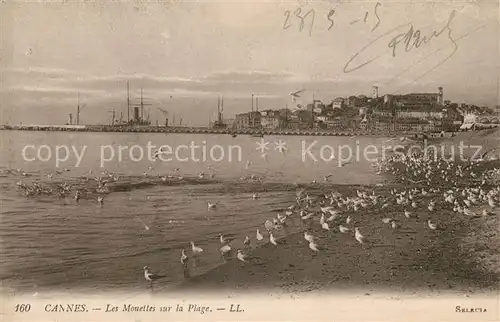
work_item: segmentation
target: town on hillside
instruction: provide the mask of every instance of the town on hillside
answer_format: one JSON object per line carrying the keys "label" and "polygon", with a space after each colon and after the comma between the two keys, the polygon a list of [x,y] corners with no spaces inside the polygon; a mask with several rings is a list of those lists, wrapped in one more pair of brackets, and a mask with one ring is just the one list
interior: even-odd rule
{"label": "town on hillside", "polygon": [[319,131],[359,131],[379,133],[396,132],[452,132],[461,130],[480,129],[498,127],[500,123],[498,113],[489,108],[466,104],[453,103],[443,99],[443,87],[439,87],[435,93],[411,93],[399,95],[393,95],[387,94],[379,97],[379,90],[378,86],[373,86],[371,97],[363,95],[335,98],[327,104],[319,100],[314,100],[307,105],[298,104],[296,108],[292,110],[287,108],[276,110],[255,110],[245,113],[237,114],[234,119],[221,122],[214,122],[213,127],[223,127],[238,130],[252,129],[273,130],[277,129],[302,130],[311,129]]}

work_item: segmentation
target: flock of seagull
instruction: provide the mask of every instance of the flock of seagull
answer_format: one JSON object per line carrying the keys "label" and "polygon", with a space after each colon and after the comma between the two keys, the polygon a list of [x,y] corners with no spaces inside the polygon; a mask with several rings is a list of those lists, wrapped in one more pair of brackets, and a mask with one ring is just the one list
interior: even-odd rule
{"label": "flock of seagull", "polygon": [[[385,217],[380,221],[384,225],[389,225],[396,231],[403,220],[420,219],[422,211],[427,212],[426,227],[434,231],[442,229],[439,223],[432,220],[430,214],[446,210],[472,218],[492,215],[497,208],[500,196],[500,169],[484,164],[489,161],[483,159],[458,162],[442,159],[437,160],[421,153],[395,154],[374,164],[378,174],[387,173],[394,175],[399,182],[414,188],[391,188],[389,193],[376,194],[375,189],[370,192],[357,190],[354,196],[343,195],[336,190],[317,196],[311,196],[305,188],[297,192],[295,203],[263,223],[263,227],[256,228],[254,234],[257,245],[267,243],[279,248],[280,242],[274,234],[295,219],[302,221],[304,239],[314,257],[326,248],[318,237],[313,235],[313,228],[349,235],[365,248],[375,244],[367,235],[362,233],[363,228],[358,216],[369,211],[376,213],[386,212],[399,213],[398,217]],[[252,255],[252,240],[247,234],[243,241],[243,249],[237,249],[235,258],[244,264],[261,264],[263,260]],[[26,197],[37,195],[51,195],[54,191],[36,182],[29,186],[21,181],[16,185],[24,191]],[[191,240],[190,254],[181,248],[180,264],[189,272],[188,263],[191,256],[196,259],[205,251]],[[107,182],[120,180],[118,175],[105,171],[100,173],[110,178],[106,180],[99,176],[93,179],[97,182],[96,193],[109,193]],[[224,234],[220,234],[220,246],[218,251],[224,260],[233,257],[233,240],[227,238]],[[64,182],[56,186],[56,192],[61,197],[66,197],[71,191],[71,185]],[[145,279],[150,283],[165,276],[152,273],[147,265],[143,270]],[[11,170],[7,169],[3,171],[24,176],[30,176],[21,169]],[[82,192],[77,188],[73,199],[78,203],[82,197]],[[218,204],[207,201],[207,211],[215,210]],[[98,195],[97,202],[100,207],[104,205],[104,195]],[[174,176],[159,176],[163,182]],[[206,177],[202,171],[198,176],[199,180]],[[252,196],[254,200],[260,197],[256,191]],[[50,180],[54,174],[50,173],[46,176]],[[58,170],[58,174],[70,170]],[[385,185],[377,183],[378,187]],[[83,177],[88,181],[90,177]],[[150,229],[144,224],[146,230]]]}
{"label": "flock of seagull", "polygon": [[[494,215],[500,199],[500,168],[494,168],[487,170],[483,169],[484,160],[478,160],[461,163],[443,160],[436,160],[417,153],[409,155],[396,155],[375,164],[379,171],[396,175],[404,183],[412,183],[414,188],[391,188],[388,193],[376,194],[375,189],[370,192],[357,190],[354,196],[345,196],[336,191],[314,197],[304,189],[297,192],[295,203],[274,217],[265,221],[262,228],[256,228],[255,239],[258,244],[268,243],[278,248],[281,242],[275,237],[274,232],[286,226],[295,218],[300,219],[302,223],[304,239],[314,257],[327,247],[312,232],[314,228],[321,229],[327,232],[337,232],[352,236],[363,248],[377,244],[363,233],[359,215],[369,212],[398,214],[394,217],[385,217],[381,219],[382,225],[388,225],[396,232],[404,220],[422,220],[426,227],[432,231],[444,230],[440,223],[431,219],[431,215],[435,214],[434,218],[444,211],[451,211],[458,216],[463,216],[473,218]],[[247,234],[243,242],[244,248],[236,249],[236,259],[244,264],[262,264],[263,260],[252,255],[251,240]],[[232,242],[221,233],[220,240],[221,246],[218,250],[224,261],[233,251]],[[191,255],[196,259],[205,251],[191,240]],[[163,276],[152,274],[147,265],[144,269],[144,278],[150,283]],[[189,257],[185,249],[181,249],[180,263],[187,269]],[[216,209],[216,204],[208,202],[208,210]],[[259,197],[257,193],[253,193],[252,200]],[[266,232],[267,237],[261,232]]]}

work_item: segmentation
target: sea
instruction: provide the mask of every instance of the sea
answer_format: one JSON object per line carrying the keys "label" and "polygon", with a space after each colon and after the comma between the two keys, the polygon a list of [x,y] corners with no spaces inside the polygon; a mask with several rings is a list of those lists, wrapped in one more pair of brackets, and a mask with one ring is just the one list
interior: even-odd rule
{"label": "sea", "polygon": [[[191,275],[201,274],[224,263],[219,253],[221,233],[232,240],[233,248],[243,247],[244,236],[249,236],[254,246],[257,227],[264,232],[264,222],[294,203],[297,191],[308,185],[373,185],[384,180],[373,166],[375,157],[380,157],[383,145],[388,150],[398,140],[385,137],[335,137],[267,136],[263,137],[189,134],[1,131],[0,182],[0,211],[1,265],[0,278],[3,290],[15,294],[75,290],[94,293],[122,290],[143,290],[147,285],[143,275],[143,267],[147,265],[154,272],[165,275],[162,285],[167,288],[182,283],[184,270],[180,262],[181,248],[191,257],[191,240],[205,251],[191,268]],[[67,196],[47,195],[25,196],[19,184],[31,185],[35,182],[54,191],[63,183],[71,187]],[[97,177],[109,181],[107,190],[96,193]],[[78,204],[74,198],[76,188],[84,192]],[[97,204],[97,195],[105,196],[103,206]],[[160,157],[155,159],[152,154],[162,145]],[[217,205],[215,209],[208,210],[208,201]],[[294,231],[283,231],[277,234],[279,238]],[[369,158],[362,154],[368,149]]]}

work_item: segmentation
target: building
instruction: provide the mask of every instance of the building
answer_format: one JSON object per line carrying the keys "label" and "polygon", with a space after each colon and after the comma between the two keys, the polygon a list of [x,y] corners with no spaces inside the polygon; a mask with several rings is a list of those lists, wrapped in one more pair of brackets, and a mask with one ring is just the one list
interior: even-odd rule
{"label": "building", "polygon": [[393,131],[394,127],[394,121],[393,117],[381,116],[374,116],[376,117],[372,117],[371,124],[371,129],[377,132],[388,132]]}
{"label": "building", "polygon": [[265,111],[261,112],[261,116],[260,123],[262,128],[267,129],[275,129],[283,127],[284,123],[279,111],[267,110],[269,111]]}
{"label": "building", "polygon": [[234,118],[225,118],[223,121],[224,125],[225,123],[227,128],[232,128],[234,126],[235,120]]}
{"label": "building", "polygon": [[464,119],[463,123],[460,127],[460,130],[465,130],[474,129],[478,119],[477,115],[473,114],[466,114],[465,116],[464,114]]}
{"label": "building", "polygon": [[300,129],[302,128],[302,124],[299,120],[295,119],[294,119],[287,121],[286,127],[287,129],[296,130]]}
{"label": "building", "polygon": [[372,89],[372,97],[373,99],[377,99],[379,97],[378,86],[373,86]]}
{"label": "building", "polygon": [[438,93],[412,93],[400,95],[384,95],[384,103],[386,107],[394,109],[415,108],[424,108],[437,109],[441,110],[444,102],[443,99],[443,88],[438,86]]}
{"label": "building", "polygon": [[340,97],[335,98],[332,102],[332,108],[335,109],[341,109],[344,105],[344,99]]}
{"label": "building", "polygon": [[413,118],[398,119],[394,124],[394,128],[396,131],[409,132],[433,132],[435,128],[434,129],[434,124],[428,121],[417,118]]}
{"label": "building", "polygon": [[345,127],[344,120],[340,117],[329,118],[325,123],[326,124],[326,128],[334,130],[341,130],[345,129]]}
{"label": "building", "polygon": [[356,96],[351,96],[349,97],[348,97],[346,101],[346,105],[351,108],[357,107],[358,105],[358,100]]}
{"label": "building", "polygon": [[461,130],[471,130],[492,128],[499,127],[500,121],[498,117],[494,115],[478,115],[474,113],[464,114],[464,119],[462,125],[458,128]]}
{"label": "building", "polygon": [[374,116],[385,117],[391,117],[393,116],[393,112],[390,110],[384,109],[378,108],[380,109],[375,109],[372,111],[372,115]]}
{"label": "building", "polygon": [[394,115],[398,118],[417,118],[425,120],[432,119],[443,119],[445,116],[445,112],[442,110],[420,109],[414,108],[404,108],[406,109],[396,110]]}
{"label": "building", "polygon": [[358,128],[364,131],[370,130],[369,129],[369,124],[368,120],[365,114],[365,116],[360,122],[358,126]]}
{"label": "building", "polygon": [[233,127],[236,129],[261,128],[261,119],[262,117],[260,112],[251,112],[239,114],[236,115],[235,118]]}
{"label": "building", "polygon": [[319,100],[314,100],[313,103],[309,104],[307,104],[307,110],[317,115],[322,114],[326,108],[325,104],[321,103],[323,102]]}

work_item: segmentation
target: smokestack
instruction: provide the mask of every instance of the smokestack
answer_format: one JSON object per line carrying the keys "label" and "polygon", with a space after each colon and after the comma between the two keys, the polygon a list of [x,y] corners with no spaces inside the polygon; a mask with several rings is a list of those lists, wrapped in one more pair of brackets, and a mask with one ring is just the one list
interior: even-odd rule
{"label": "smokestack", "polygon": [[443,87],[438,87],[438,95],[439,93],[438,100],[438,104],[443,105],[444,100],[443,99]]}
{"label": "smokestack", "polygon": [[377,98],[379,97],[378,94],[379,96],[378,91],[378,86],[373,86],[372,89],[372,98],[376,99]]}

